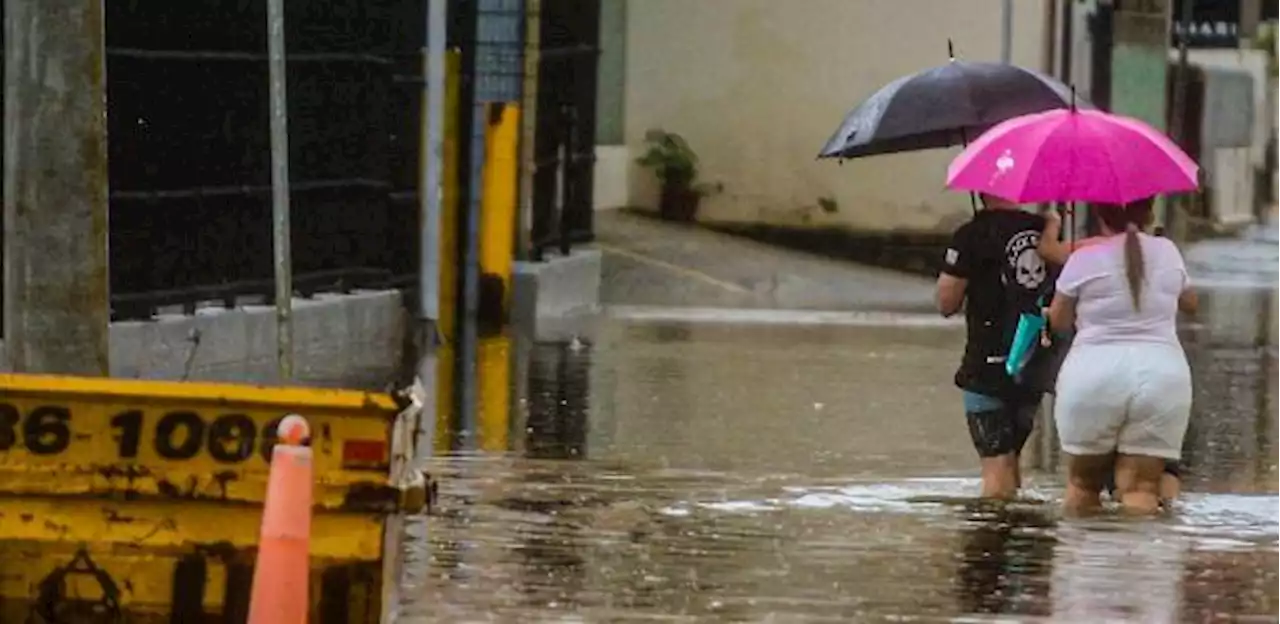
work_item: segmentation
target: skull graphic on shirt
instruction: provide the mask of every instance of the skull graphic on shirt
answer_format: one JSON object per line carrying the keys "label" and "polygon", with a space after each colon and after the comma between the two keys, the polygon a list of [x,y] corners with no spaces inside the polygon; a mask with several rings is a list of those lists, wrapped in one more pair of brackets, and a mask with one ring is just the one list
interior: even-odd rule
{"label": "skull graphic on shirt", "polygon": [[1044,282],[1047,276],[1047,267],[1037,250],[1039,239],[1039,232],[1032,230],[1025,230],[1011,237],[1005,247],[1005,257],[1010,269],[1005,275],[1011,274],[1015,282],[1020,286],[1028,290],[1037,290]]}
{"label": "skull graphic on shirt", "polygon": [[1018,284],[1030,290],[1038,288],[1043,282],[1046,276],[1047,269],[1042,259],[1035,250],[1027,250],[1018,255],[1015,266],[1015,278]]}

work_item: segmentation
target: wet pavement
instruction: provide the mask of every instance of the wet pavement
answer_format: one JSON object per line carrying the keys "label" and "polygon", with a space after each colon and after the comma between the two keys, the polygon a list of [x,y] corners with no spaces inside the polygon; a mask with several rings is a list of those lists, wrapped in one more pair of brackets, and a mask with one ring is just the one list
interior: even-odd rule
{"label": "wet pavement", "polygon": [[959,327],[888,316],[807,323],[803,312],[719,320],[704,310],[617,314],[604,320],[590,344],[509,344],[514,355],[513,409],[481,405],[482,414],[443,437],[430,469],[441,480],[440,508],[409,527],[401,622],[501,622],[1136,621],[1274,621],[1279,612],[1277,551],[1280,517],[1277,481],[1276,244],[1263,239],[1226,248],[1253,258],[1215,278],[1213,251],[1199,265],[1187,254],[1203,293],[1203,312],[1182,329],[1196,384],[1195,412],[1187,443],[1187,491],[1173,516],[1157,519],[1062,519],[1056,510],[1062,484],[1056,470],[1032,472],[1023,500],[1000,508],[976,502],[975,462],[950,378],[963,338]]}
{"label": "wet pavement", "polygon": [[601,300],[607,305],[643,303],[652,306],[692,306],[747,309],[866,310],[927,311],[933,309],[933,280],[926,278],[773,246],[736,236],[714,232],[693,225],[673,224],[619,210],[596,212],[594,227],[603,256]]}

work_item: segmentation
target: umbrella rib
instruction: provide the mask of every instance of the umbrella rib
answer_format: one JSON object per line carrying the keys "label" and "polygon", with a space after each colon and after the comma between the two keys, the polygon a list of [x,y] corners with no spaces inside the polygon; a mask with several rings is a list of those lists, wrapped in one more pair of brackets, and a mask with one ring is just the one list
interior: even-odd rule
{"label": "umbrella rib", "polygon": [[[1100,137],[1101,150],[1109,166],[1109,172],[1114,181],[1114,186],[1119,193],[1114,199],[1122,206],[1141,198],[1131,196],[1130,190],[1131,186],[1130,181],[1131,176],[1122,175],[1121,169],[1112,148],[1119,142],[1124,143],[1114,132],[1103,132],[1091,125],[1085,125],[1092,137]],[[1100,200],[1104,203],[1110,203],[1110,201]],[[1141,136],[1134,140],[1143,140]],[[1081,119],[1089,119],[1088,116]]]}
{"label": "umbrella rib", "polygon": [[1103,133],[1105,149],[1103,150],[1107,160],[1110,165],[1110,172],[1115,180],[1116,187],[1120,192],[1119,197],[1121,206],[1126,205],[1135,198],[1130,198],[1128,191],[1129,176],[1121,176],[1112,149],[1116,137],[1111,133]]}
{"label": "umbrella rib", "polygon": [[[975,87],[976,81],[970,81],[966,80],[962,82],[965,95],[971,111],[973,111],[975,117],[974,121],[981,121],[980,109],[977,105],[976,100]],[[969,137],[965,141],[969,141],[976,137]],[[960,132],[967,133],[963,128]],[[975,125],[981,125],[980,123]]]}
{"label": "umbrella rib", "polygon": [[[1025,190],[1026,185],[1030,180],[1032,174],[1040,169],[1037,166],[1038,161],[1044,156],[1043,146],[1049,142],[1051,136],[1062,129],[1062,124],[1052,125],[1041,121],[1040,123],[1032,127],[1031,132],[1038,133],[1043,133],[1043,136],[1037,137],[1034,143],[1043,147],[1034,151],[1031,161],[1028,165],[1026,177],[1023,182],[1023,187]],[[1069,174],[1074,174],[1074,152],[1071,157],[1073,165],[1070,168]],[[1065,188],[1068,183],[1066,180],[1073,176],[1064,177],[1064,181],[1060,183],[1061,187]]]}

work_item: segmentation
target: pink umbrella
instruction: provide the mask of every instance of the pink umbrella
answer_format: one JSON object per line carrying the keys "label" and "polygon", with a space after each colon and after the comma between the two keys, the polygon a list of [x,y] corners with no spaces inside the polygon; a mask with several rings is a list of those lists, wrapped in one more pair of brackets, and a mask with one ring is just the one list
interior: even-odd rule
{"label": "pink umbrella", "polygon": [[1198,188],[1198,165],[1163,134],[1139,120],[1091,110],[1058,109],[1013,118],[991,128],[965,149],[949,166],[947,184],[949,188],[990,194],[1019,203],[1056,202],[1085,202],[1123,204],[1164,193],[1193,191]]}

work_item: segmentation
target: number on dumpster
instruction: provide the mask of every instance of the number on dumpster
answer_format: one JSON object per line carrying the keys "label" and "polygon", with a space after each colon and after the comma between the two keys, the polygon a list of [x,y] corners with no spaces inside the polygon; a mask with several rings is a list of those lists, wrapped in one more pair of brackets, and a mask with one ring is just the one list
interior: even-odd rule
{"label": "number on dumpster", "polygon": [[[109,420],[118,457],[122,459],[137,459],[144,444],[150,447],[158,457],[168,460],[191,460],[204,451],[216,462],[227,464],[241,463],[257,455],[269,462],[277,437],[276,431],[280,418],[273,419],[259,430],[253,419],[242,413],[221,414],[209,420],[194,411],[176,410],[163,413],[153,420],[155,429],[148,429],[148,416],[140,409],[128,409],[113,415]],[[13,404],[0,402],[0,453],[23,447],[34,455],[56,455],[67,451],[72,438],[72,413],[69,408],[55,405],[37,405],[27,411]]]}
{"label": "number on dumpster", "polygon": [[12,450],[19,442],[30,452],[37,455],[53,455],[65,451],[69,445],[71,437],[70,424],[71,414],[67,408],[48,405],[37,406],[24,415],[16,406],[0,402],[0,452]]}
{"label": "number on dumpster", "polygon": [[[203,448],[216,461],[222,463],[240,463],[253,456],[259,437],[255,422],[245,414],[234,413],[221,415],[207,423],[198,413],[190,411],[172,411],[162,415],[156,423],[152,446],[158,457],[173,460],[193,459]],[[141,411],[129,410],[115,415],[110,422],[116,431],[117,455],[124,459],[136,459],[142,441],[145,418]],[[262,456],[269,461],[271,446],[275,444],[274,426],[277,421],[273,420],[261,433]]]}

